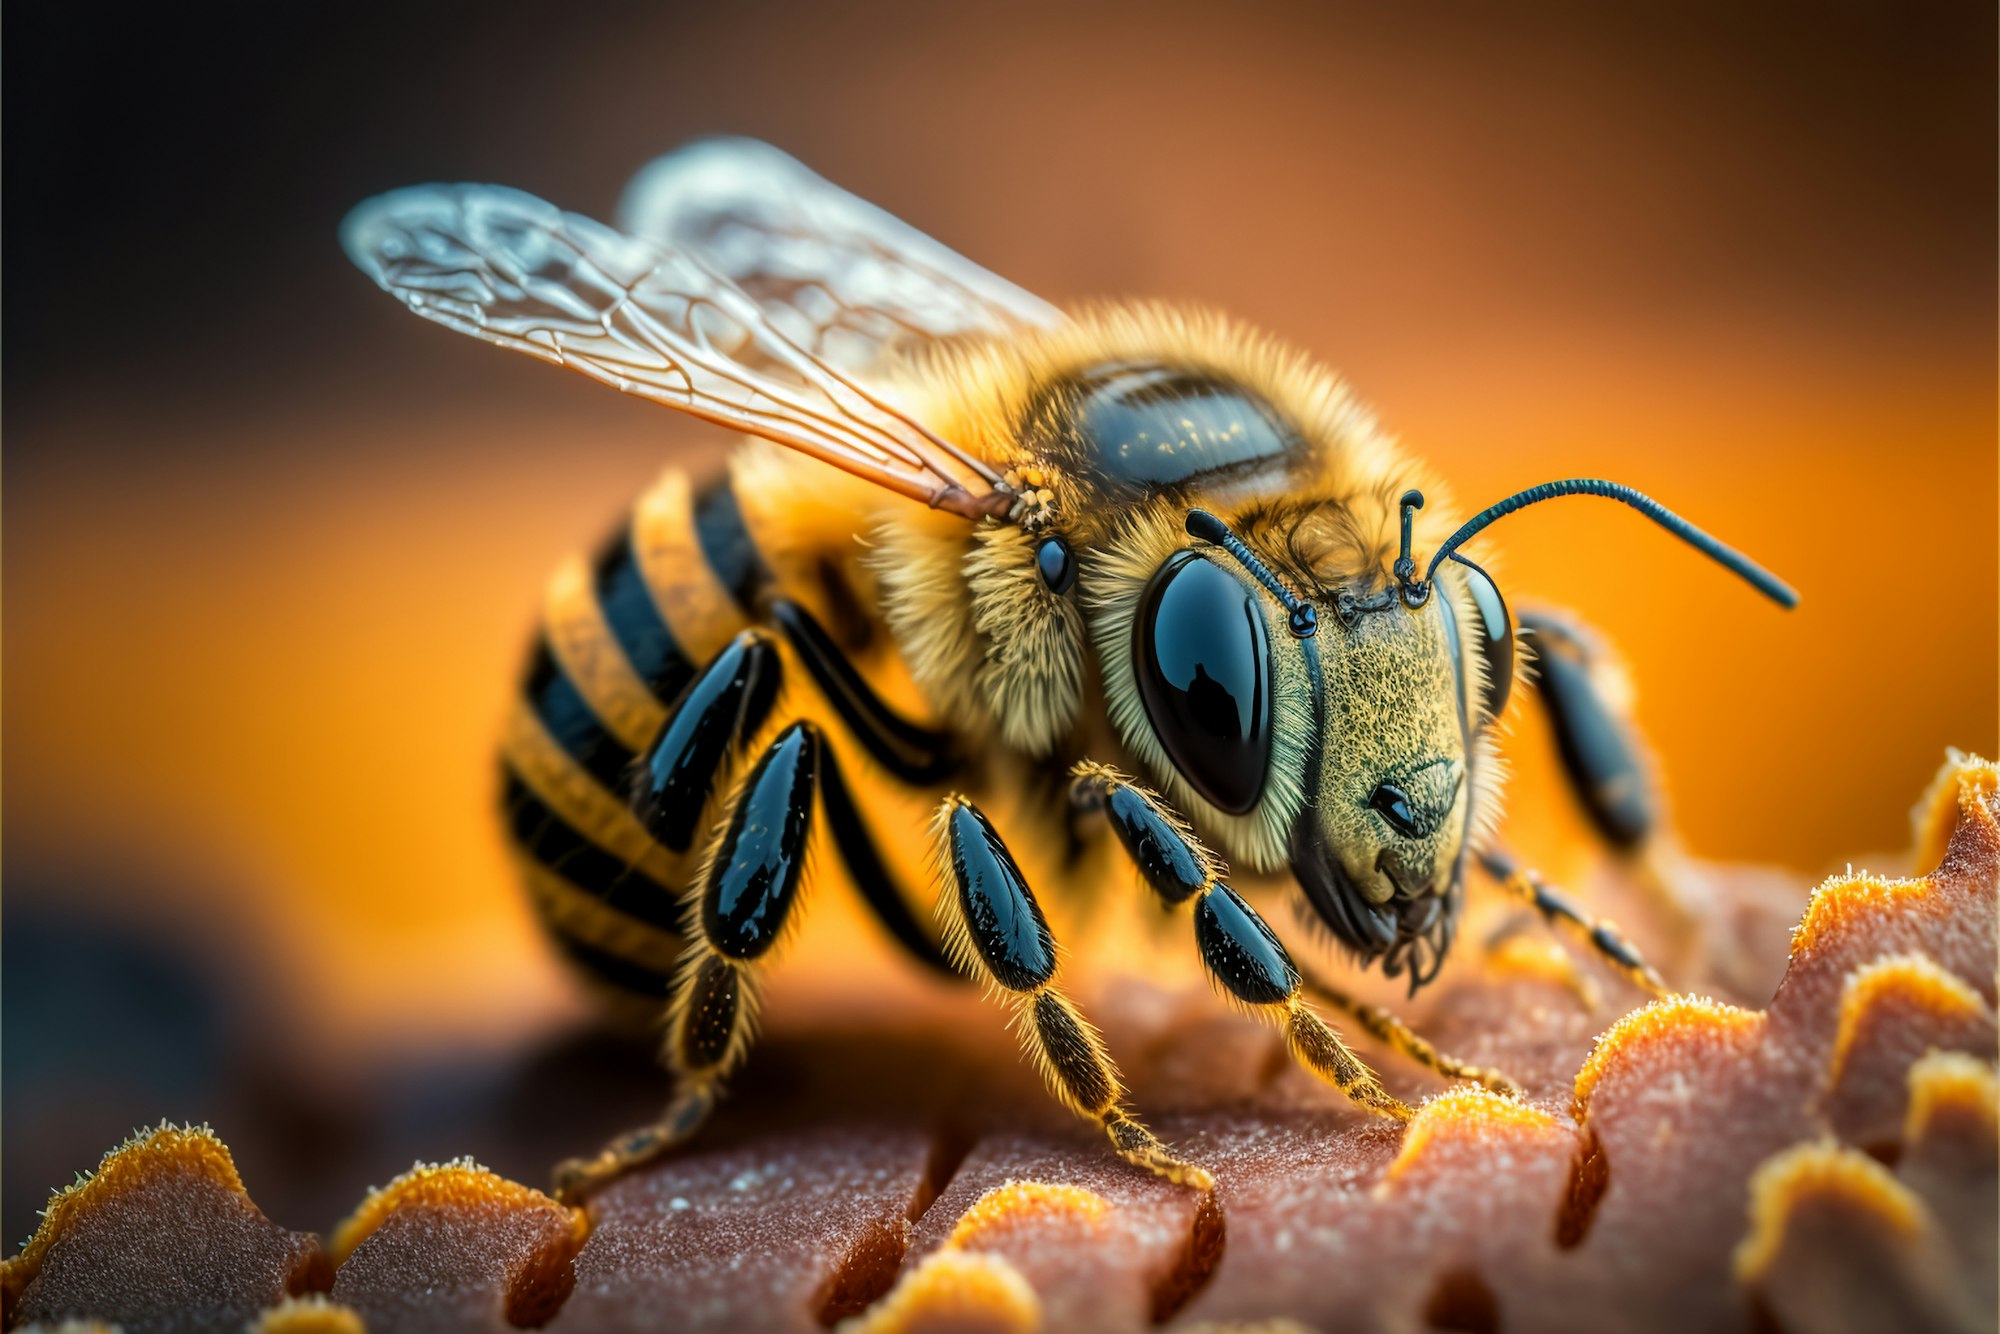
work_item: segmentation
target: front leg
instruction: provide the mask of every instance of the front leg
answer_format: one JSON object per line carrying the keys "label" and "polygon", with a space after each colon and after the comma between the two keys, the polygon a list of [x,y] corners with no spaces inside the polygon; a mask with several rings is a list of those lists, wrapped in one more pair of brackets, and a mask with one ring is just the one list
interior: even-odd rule
{"label": "front leg", "polygon": [[1301,970],[1305,987],[1322,1002],[1353,1019],[1366,1032],[1387,1047],[1446,1078],[1472,1081],[1503,1096],[1518,1097],[1524,1092],[1518,1083],[1497,1069],[1475,1065],[1441,1051],[1386,1008],[1366,1002],[1308,970]]}
{"label": "front leg", "polygon": [[[1535,695],[1550,720],[1563,772],[1573,796],[1598,834],[1625,861],[1668,934],[1669,956],[1684,961],[1696,948],[1703,915],[1689,897],[1696,888],[1680,868],[1681,859],[1665,824],[1648,754],[1629,709],[1629,690],[1619,666],[1597,636],[1570,615],[1547,609],[1524,610],[1519,621],[1535,667]],[[1511,859],[1499,856],[1503,871],[1489,858],[1486,870],[1528,900],[1552,923],[1580,916],[1528,871],[1525,879],[1513,876]],[[1614,931],[1610,940],[1595,939],[1590,943],[1642,986],[1658,992],[1660,979]]]}
{"label": "front leg", "polygon": [[1477,857],[1482,870],[1502,888],[1534,908],[1550,926],[1567,931],[1642,989],[1658,999],[1674,994],[1661,976],[1612,922],[1592,917],[1548,885],[1531,869],[1522,867],[1501,850],[1489,849]]}
{"label": "front leg", "polygon": [[1108,766],[1085,761],[1073,770],[1079,798],[1099,804],[1148,885],[1171,907],[1192,900],[1197,947],[1207,973],[1240,1007],[1280,1028],[1295,1059],[1365,1109],[1392,1119],[1407,1120],[1412,1109],[1388,1093],[1366,1066],[1302,998],[1302,977],[1279,938],[1241,896],[1222,880],[1223,867],[1161,799]]}
{"label": "front leg", "polygon": [[1640,740],[1622,702],[1626,692],[1621,675],[1594,635],[1569,616],[1544,609],[1524,610],[1519,618],[1524,640],[1533,653],[1536,697],[1550,718],[1565,777],[1575,798],[1601,837],[1619,852],[1636,853],[1651,840],[1661,816]]}

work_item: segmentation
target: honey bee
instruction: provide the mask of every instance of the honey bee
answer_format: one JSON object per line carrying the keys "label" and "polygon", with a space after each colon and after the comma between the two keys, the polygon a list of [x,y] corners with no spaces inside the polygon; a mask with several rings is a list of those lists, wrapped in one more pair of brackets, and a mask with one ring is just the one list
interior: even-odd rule
{"label": "honey bee", "polygon": [[[1470,868],[1479,868],[1653,991],[1662,981],[1613,927],[1590,919],[1493,844],[1502,772],[1493,743],[1530,637],[1578,795],[1615,843],[1644,841],[1653,816],[1628,735],[1594,688],[1587,637],[1556,621],[1522,621],[1462,546],[1497,518],[1547,498],[1588,493],[1634,506],[1788,607],[1795,595],[1772,575],[1630,488],[1591,479],[1544,483],[1452,524],[1441,481],[1396,446],[1337,378],[1298,353],[1216,314],[1150,303],[1059,311],[758,142],[705,140],[652,163],[629,187],[615,228],[499,187],[420,185],[362,203],[341,233],[353,262],[419,315],[751,436],[720,479],[699,487],[668,471],[597,554],[558,570],[500,751],[506,820],[536,906],[556,944],[612,1006],[661,1022],[675,1093],[660,1120],[556,1171],[569,1199],[694,1135],[751,1045],[761,972],[796,914],[817,823],[886,932],[928,966],[979,980],[1012,1017],[1052,1096],[1104,1130],[1118,1155],[1181,1184],[1211,1184],[1136,1119],[1102,1039],[1060,985],[1057,944],[1045,908],[1098,894],[1120,847],[1151,895],[1190,914],[1200,962],[1226,997],[1277,1026],[1298,1061],[1375,1115],[1411,1114],[1321,1016],[1314,999],[1440,1073],[1511,1091],[1509,1079],[1442,1054],[1386,1013],[1305,972],[1239,886],[1291,879],[1302,913],[1359,963],[1423,986],[1448,957]],[[874,837],[886,809],[928,810],[936,901],[929,918],[891,875]]]}

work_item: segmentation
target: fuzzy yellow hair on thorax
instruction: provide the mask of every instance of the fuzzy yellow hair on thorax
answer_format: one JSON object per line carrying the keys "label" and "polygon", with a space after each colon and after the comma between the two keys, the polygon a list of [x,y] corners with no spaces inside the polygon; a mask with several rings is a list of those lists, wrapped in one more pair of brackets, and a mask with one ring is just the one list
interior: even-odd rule
{"label": "fuzzy yellow hair on thorax", "polygon": [[[1266,404],[1300,439],[1275,474],[1223,487],[1211,503],[1295,508],[1295,542],[1280,562],[1311,582],[1352,573],[1347,567],[1382,559],[1382,535],[1395,529],[1394,497],[1404,486],[1436,484],[1409,467],[1340,380],[1299,352],[1212,312],[1149,304],[1086,308],[1058,327],[1010,339],[949,341],[921,348],[895,370],[900,394],[932,430],[1047,498],[1052,519],[1035,534],[992,522],[969,529],[961,519],[913,511],[885,511],[871,563],[881,591],[883,613],[918,683],[944,713],[1031,755],[1054,753],[1076,722],[1087,682],[1087,631],[1078,606],[1088,606],[1117,545],[1147,549],[1183,543],[1175,513],[1106,481],[1068,425],[1078,387],[1094,370],[1125,365],[1166,364],[1240,387]],[[1052,536],[1069,543],[1082,568],[1077,595],[1051,593],[1036,573],[1036,547]]]}

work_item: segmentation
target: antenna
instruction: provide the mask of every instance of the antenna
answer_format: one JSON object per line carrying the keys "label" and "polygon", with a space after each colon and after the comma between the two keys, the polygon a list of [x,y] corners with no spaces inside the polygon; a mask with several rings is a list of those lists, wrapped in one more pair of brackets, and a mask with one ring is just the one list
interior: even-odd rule
{"label": "antenna", "polygon": [[1422,509],[1426,501],[1420,490],[1411,489],[1404,493],[1400,499],[1400,553],[1392,569],[1396,578],[1406,591],[1414,584],[1415,564],[1412,555],[1412,530],[1415,511]]}
{"label": "antenna", "polygon": [[1234,558],[1288,610],[1288,630],[1296,638],[1308,638],[1316,634],[1316,609],[1312,604],[1298,597],[1273,573],[1221,519],[1206,510],[1194,509],[1186,516],[1185,529],[1190,535],[1224,549]]}
{"label": "antenna", "polygon": [[1631,507],[1704,553],[1786,609],[1797,607],[1797,591],[1750,559],[1632,487],[1600,479],[1578,478],[1544,483],[1509,496],[1480,512],[1454,532],[1432,557],[1421,581],[1414,578],[1415,565],[1409,554],[1412,512],[1424,502],[1419,491],[1406,492],[1402,499],[1402,554],[1394,567],[1406,605],[1420,607],[1427,600],[1435,570],[1447,558],[1456,559],[1455,550],[1489,525],[1527,506],[1563,496],[1588,495],[1614,500]]}

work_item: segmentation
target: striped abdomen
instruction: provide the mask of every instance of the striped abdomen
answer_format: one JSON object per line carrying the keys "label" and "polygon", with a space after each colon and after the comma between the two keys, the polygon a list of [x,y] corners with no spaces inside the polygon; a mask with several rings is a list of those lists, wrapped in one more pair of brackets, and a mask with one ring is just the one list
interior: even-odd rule
{"label": "striped abdomen", "polygon": [[770,577],[726,477],[694,496],[684,475],[672,472],[646,493],[593,561],[577,555],[558,569],[548,588],[539,630],[502,742],[503,801],[507,830],[538,912],[558,946],[614,1008],[638,1018],[655,1017],[666,998],[681,939],[681,892],[694,859],[688,849],[669,848],[651,837],[627,805],[628,774],[667,720],[670,707],[694,676],[749,621],[748,609]]}

